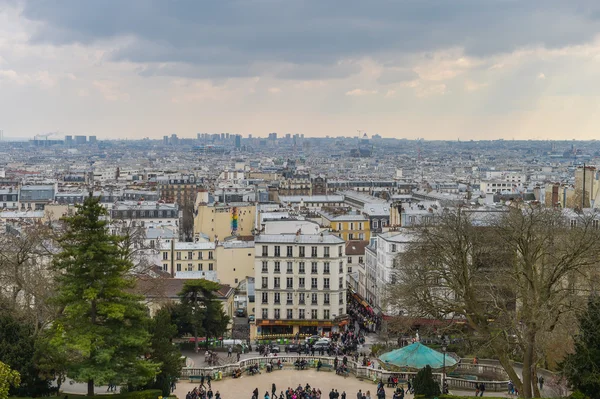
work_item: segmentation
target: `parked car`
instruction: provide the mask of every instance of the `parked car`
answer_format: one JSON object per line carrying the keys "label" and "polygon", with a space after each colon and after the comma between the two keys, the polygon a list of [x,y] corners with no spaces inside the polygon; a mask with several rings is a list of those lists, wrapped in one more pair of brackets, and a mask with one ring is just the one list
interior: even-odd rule
{"label": "parked car", "polygon": [[248,319],[249,324],[250,322],[254,322],[255,320],[255,315],[250,315],[249,314]]}
{"label": "parked car", "polygon": [[241,309],[237,309],[235,313],[236,317],[245,317],[246,313],[245,314],[245,309],[239,308]]}
{"label": "parked car", "polygon": [[316,349],[314,350],[318,350],[322,348],[325,349],[329,348],[330,343],[328,342],[330,341],[318,341],[312,346]]}
{"label": "parked car", "polygon": [[288,352],[298,352],[298,350],[301,350],[303,352],[307,351],[306,350],[306,346],[308,346],[304,343],[300,343],[298,344],[290,344],[287,346]]}
{"label": "parked car", "polygon": [[270,352],[273,353],[280,353],[280,346],[276,345],[272,345],[271,347],[270,345]]}
{"label": "parked car", "polygon": [[314,336],[307,337],[306,336],[305,341],[310,344],[315,342],[322,338],[321,336],[317,335],[312,335]]}

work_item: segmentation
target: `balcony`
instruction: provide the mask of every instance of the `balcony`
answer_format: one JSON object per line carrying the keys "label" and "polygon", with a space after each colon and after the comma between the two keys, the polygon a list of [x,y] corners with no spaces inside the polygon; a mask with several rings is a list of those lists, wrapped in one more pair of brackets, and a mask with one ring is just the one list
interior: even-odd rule
{"label": "balcony", "polygon": [[262,257],[268,257],[268,252],[262,252]]}
{"label": "balcony", "polygon": [[299,303],[299,305],[305,305],[305,301],[304,300],[300,300]]}
{"label": "balcony", "polygon": [[311,289],[317,289],[318,288],[317,285],[311,285]]}
{"label": "balcony", "polygon": [[324,303],[324,305],[329,305],[330,303],[330,301],[329,300],[325,300]]}
{"label": "balcony", "polygon": [[288,305],[293,305],[293,300],[289,300],[285,303]]}
{"label": "balcony", "polygon": [[280,284],[274,284],[274,288],[280,288]]}
{"label": "balcony", "polygon": [[280,300],[277,300],[277,298],[274,302],[274,304],[280,304]]}

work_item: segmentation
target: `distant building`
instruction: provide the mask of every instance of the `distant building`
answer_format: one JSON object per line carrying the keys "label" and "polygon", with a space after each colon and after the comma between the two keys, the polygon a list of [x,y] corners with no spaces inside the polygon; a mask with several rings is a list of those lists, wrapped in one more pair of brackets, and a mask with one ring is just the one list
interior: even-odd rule
{"label": "distant building", "polygon": [[66,135],[65,138],[64,142],[66,146],[71,147],[73,144],[73,137],[70,135]]}
{"label": "distant building", "polygon": [[78,135],[74,137],[75,143],[77,145],[79,145],[86,144],[87,140],[87,138],[86,136]]}
{"label": "distant building", "polygon": [[89,142],[90,144],[94,144],[98,141],[97,140],[96,136],[89,136]]}
{"label": "distant building", "polygon": [[198,189],[198,184],[195,176],[190,174],[190,175],[169,176],[158,179],[158,186],[161,198],[163,200],[167,202],[176,203],[180,206],[193,205],[195,202]]}

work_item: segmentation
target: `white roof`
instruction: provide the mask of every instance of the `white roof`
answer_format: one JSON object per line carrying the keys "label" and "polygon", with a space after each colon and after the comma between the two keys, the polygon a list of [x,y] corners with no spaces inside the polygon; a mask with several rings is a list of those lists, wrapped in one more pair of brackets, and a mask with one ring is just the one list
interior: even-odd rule
{"label": "white roof", "polygon": [[299,195],[295,196],[279,196],[279,201],[283,203],[284,202],[289,203],[312,202],[343,202],[344,197],[340,195],[317,195],[313,196],[307,195],[305,196]]}
{"label": "white roof", "polygon": [[[190,251],[197,250],[208,250],[215,249],[215,242],[199,242],[195,243],[187,242],[176,242],[174,245],[176,250],[186,250]],[[167,250],[171,248],[171,243],[164,243],[160,246],[162,250]]]}
{"label": "white roof", "polygon": [[268,243],[288,243],[292,244],[296,243],[303,244],[342,244],[346,242],[339,237],[329,234],[314,234],[306,235],[302,234],[298,235],[292,234],[283,234],[279,235],[273,234],[268,235],[260,235],[254,238],[257,244]]}

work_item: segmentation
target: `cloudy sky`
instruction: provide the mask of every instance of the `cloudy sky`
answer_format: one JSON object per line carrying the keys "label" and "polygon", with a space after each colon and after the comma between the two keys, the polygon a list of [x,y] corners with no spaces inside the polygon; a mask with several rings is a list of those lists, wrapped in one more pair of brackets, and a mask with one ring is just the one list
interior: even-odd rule
{"label": "cloudy sky", "polygon": [[388,137],[443,139],[529,138],[534,139],[597,139],[600,128],[600,0],[573,0],[205,0],[0,0],[0,127],[8,137],[26,137],[59,129],[63,134],[95,134],[100,138],[157,138],[173,133],[192,138],[198,132],[231,132],[264,136],[269,132],[302,133],[308,136],[355,136],[358,129]]}

